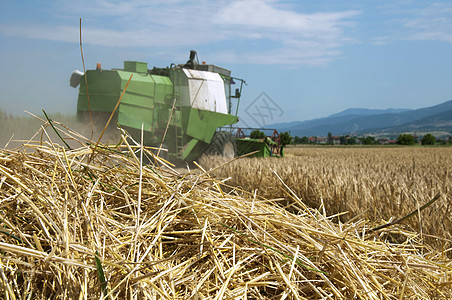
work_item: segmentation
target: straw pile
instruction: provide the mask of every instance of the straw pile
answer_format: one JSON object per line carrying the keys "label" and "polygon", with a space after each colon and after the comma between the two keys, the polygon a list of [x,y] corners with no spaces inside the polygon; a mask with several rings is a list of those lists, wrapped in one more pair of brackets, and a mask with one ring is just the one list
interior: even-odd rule
{"label": "straw pile", "polygon": [[[78,148],[71,150],[51,142],[29,142],[14,150],[0,150],[0,256],[0,283],[3,299],[100,299],[190,299],[350,299],[452,298],[452,262],[446,255],[447,250],[437,252],[417,243],[417,234],[390,228],[368,234],[370,224],[357,220],[335,225],[323,212],[308,208],[294,194],[291,212],[267,200],[233,191],[226,193],[222,188],[222,183],[204,172],[180,174],[168,167],[159,167],[163,161],[141,166],[138,148],[123,135],[121,143],[112,148],[85,140],[69,130],[64,130],[67,136],[80,142]],[[407,240],[401,244],[390,242],[387,238],[392,230]]]}

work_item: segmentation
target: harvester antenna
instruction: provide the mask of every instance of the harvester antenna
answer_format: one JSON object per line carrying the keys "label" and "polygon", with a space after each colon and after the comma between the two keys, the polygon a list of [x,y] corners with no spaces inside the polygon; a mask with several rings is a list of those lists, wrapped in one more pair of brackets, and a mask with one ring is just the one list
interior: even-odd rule
{"label": "harvester antenna", "polygon": [[83,68],[84,75],[85,81],[86,90],[87,102],[88,106],[89,114],[91,129],[91,135],[90,139],[94,138],[93,137],[94,131],[92,116],[90,105],[89,95],[88,91],[87,76],[85,68],[85,64],[84,59],[82,45],[82,27],[81,29],[82,23],[82,18],[80,18],[79,26],[80,40],[80,46],[81,56]]}

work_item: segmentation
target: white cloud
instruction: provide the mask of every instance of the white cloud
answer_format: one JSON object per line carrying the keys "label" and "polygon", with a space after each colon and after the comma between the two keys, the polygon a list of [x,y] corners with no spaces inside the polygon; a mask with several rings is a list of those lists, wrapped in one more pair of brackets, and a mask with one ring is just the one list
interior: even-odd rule
{"label": "white cloud", "polygon": [[392,5],[382,7],[379,13],[384,16],[381,31],[385,29],[387,34],[372,38],[371,40],[374,45],[385,45],[393,42],[402,40],[417,41],[439,41],[452,43],[452,4],[448,2],[443,2],[425,3],[421,2],[417,3],[399,1]]}
{"label": "white cloud", "polygon": [[307,36],[323,33],[327,35],[337,35],[342,33],[341,25],[344,25],[343,20],[359,14],[357,11],[350,11],[334,13],[325,13],[303,14],[288,10],[278,9],[273,2],[262,0],[249,0],[245,1],[241,0],[233,3],[218,13],[217,23],[224,23],[230,25],[246,26],[247,29],[268,30],[271,32],[295,33]]}
{"label": "white cloud", "polygon": [[[0,26],[2,35],[70,42],[78,42],[78,22],[72,26],[67,26],[68,22],[74,22],[75,17],[83,16],[83,43],[112,47],[144,47],[152,49],[166,49],[173,52],[177,47],[194,48],[200,45],[214,45],[217,50],[216,57],[235,62],[267,63],[296,65],[305,64],[324,64],[341,56],[341,47],[353,41],[346,33],[346,27],[353,26],[352,19],[360,13],[356,11],[301,13],[287,8],[283,1],[253,0],[222,1],[193,0],[147,1],[135,0],[126,2],[111,0],[93,0],[89,1],[70,1],[58,2],[49,8],[49,14],[56,16],[54,21],[64,25],[49,26],[45,25],[23,25],[15,24]],[[253,46],[257,42],[258,47]]]}
{"label": "white cloud", "polygon": [[382,36],[378,37],[372,38],[372,44],[377,46],[381,46],[390,44],[393,40],[393,39],[387,36]]}
{"label": "white cloud", "polygon": [[423,9],[416,10],[412,18],[404,23],[404,27],[408,29],[408,34],[405,39],[414,40],[423,40],[440,41],[452,43],[452,4],[448,3],[434,3]]}
{"label": "white cloud", "polygon": [[[344,32],[344,28],[351,25],[349,20],[361,12],[355,11],[349,11],[329,13],[318,13],[304,14],[276,7],[277,2],[261,0],[241,0],[233,3],[218,13],[214,23],[224,24],[233,30],[237,37],[245,39],[268,39],[279,44],[276,50],[258,49],[254,52],[241,53],[240,56],[249,62],[270,64],[277,63],[291,65],[307,64],[312,65],[325,64],[337,58],[341,55],[340,47],[353,41],[352,37],[348,38]],[[232,58],[234,55],[228,54],[227,57]]]}

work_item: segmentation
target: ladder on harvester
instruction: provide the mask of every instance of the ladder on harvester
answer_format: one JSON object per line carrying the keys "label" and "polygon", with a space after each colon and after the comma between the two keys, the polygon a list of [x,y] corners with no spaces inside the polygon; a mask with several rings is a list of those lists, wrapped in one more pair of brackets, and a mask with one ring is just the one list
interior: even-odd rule
{"label": "ladder on harvester", "polygon": [[[175,128],[176,148],[176,153],[177,157],[182,157],[182,152],[184,144],[183,137],[183,133],[182,128],[180,123],[176,121],[175,124]],[[179,106],[175,106],[174,109],[174,111],[176,118],[180,118],[181,116],[181,107]]]}

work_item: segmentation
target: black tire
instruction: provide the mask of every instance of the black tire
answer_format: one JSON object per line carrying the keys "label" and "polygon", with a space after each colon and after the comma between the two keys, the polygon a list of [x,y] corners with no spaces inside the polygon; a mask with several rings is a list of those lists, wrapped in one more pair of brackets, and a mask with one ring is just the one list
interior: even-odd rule
{"label": "black tire", "polygon": [[214,135],[210,143],[204,152],[205,155],[217,155],[228,158],[232,158],[236,157],[237,153],[236,147],[236,143],[235,139],[230,132],[224,131],[217,131]]}

